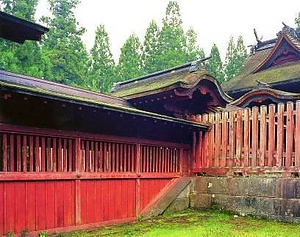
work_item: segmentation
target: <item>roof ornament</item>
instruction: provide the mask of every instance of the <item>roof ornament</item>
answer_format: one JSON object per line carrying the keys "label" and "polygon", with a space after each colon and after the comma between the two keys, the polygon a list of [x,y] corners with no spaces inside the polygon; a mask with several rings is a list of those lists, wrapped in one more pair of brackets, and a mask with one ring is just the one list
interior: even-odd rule
{"label": "roof ornament", "polygon": [[271,88],[270,84],[269,84],[265,82],[259,81],[261,80],[256,80],[257,84],[253,87],[256,89]]}
{"label": "roof ornament", "polygon": [[300,32],[298,32],[293,28],[287,25],[283,22],[282,21],[283,26],[282,30],[279,32],[277,34],[278,37],[282,35],[283,34],[291,35],[292,37],[300,39]]}
{"label": "roof ornament", "polygon": [[191,63],[191,65],[189,69],[189,72],[194,72],[200,69],[201,69],[201,68],[204,64],[205,61],[211,58],[211,56],[209,56],[204,58],[203,58],[195,61]]}

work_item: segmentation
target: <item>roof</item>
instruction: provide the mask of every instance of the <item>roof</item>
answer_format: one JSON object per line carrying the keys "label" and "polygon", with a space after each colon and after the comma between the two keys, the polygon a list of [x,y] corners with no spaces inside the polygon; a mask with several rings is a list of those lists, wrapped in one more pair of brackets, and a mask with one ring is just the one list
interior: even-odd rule
{"label": "roof", "polygon": [[229,101],[230,97],[224,93],[219,84],[208,72],[201,67],[201,63],[208,58],[185,64],[172,68],[162,71],[158,72],[134,79],[119,83],[117,83],[113,89],[112,94],[119,97],[127,99],[132,99],[156,94],[172,90],[179,88],[188,89],[192,88],[199,84],[199,82],[203,80],[207,80],[215,84],[216,89],[221,96],[224,100]]}
{"label": "roof", "polygon": [[176,123],[183,125],[187,125],[192,127],[205,129],[209,127],[207,125],[188,121],[154,113],[141,110],[131,107],[127,101],[123,99],[81,89],[45,80],[12,73],[0,70],[0,90],[11,90],[31,95],[65,101],[92,106],[96,106],[101,109],[110,111],[114,111],[139,116]]}
{"label": "roof", "polygon": [[269,86],[273,87],[279,83],[293,81],[300,79],[300,34],[293,29],[285,25],[283,28],[278,34],[278,38],[275,40],[269,40],[264,42],[260,42],[252,49],[252,53],[249,57],[241,73],[236,77],[222,84],[222,88],[229,94],[233,96],[236,92],[240,95],[248,92],[260,82],[269,84]]}
{"label": "roof", "polygon": [[41,35],[47,32],[49,29],[45,27],[17,17],[11,15],[0,11],[0,37],[6,39],[19,43],[24,43],[25,40],[31,40],[38,41],[41,39]]}

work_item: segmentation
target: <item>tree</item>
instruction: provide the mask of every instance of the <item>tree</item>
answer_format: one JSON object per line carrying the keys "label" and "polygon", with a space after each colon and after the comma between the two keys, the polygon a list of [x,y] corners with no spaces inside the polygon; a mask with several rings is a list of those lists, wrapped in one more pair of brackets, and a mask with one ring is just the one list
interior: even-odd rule
{"label": "tree", "polygon": [[207,64],[208,66],[208,70],[211,74],[213,76],[221,83],[225,81],[223,69],[223,65],[218,48],[216,44],[213,44],[210,53],[211,58],[209,59]]}
{"label": "tree", "polygon": [[241,36],[238,37],[237,45],[236,48],[233,40],[233,36],[230,36],[225,61],[225,70],[224,68],[225,75],[225,79],[226,81],[238,75],[244,65],[247,55],[246,49],[244,45],[243,40]]}
{"label": "tree", "polygon": [[[2,39],[0,43],[1,53],[0,63],[0,67],[6,70],[14,72],[38,77],[42,77],[44,76],[41,64],[42,64],[42,57],[40,52],[40,48],[37,42],[30,41],[26,41],[22,44],[15,43]],[[2,0],[1,3],[4,11],[9,14],[12,14],[17,17],[33,22],[38,0]]]}
{"label": "tree", "polygon": [[143,47],[142,55],[143,67],[145,74],[149,74],[154,72],[158,70],[158,59],[159,51],[158,44],[159,40],[160,30],[157,24],[153,19],[150,23],[149,27],[147,28],[144,40]]}
{"label": "tree", "polygon": [[86,77],[86,73],[88,69],[89,55],[80,37],[85,33],[85,28],[77,28],[78,24],[75,18],[74,10],[79,2],[79,0],[48,0],[50,5],[50,10],[54,18],[44,17],[43,20],[48,25],[50,29],[43,42],[43,52],[45,57],[49,57],[49,59],[52,63],[51,68],[51,80],[57,81],[61,83],[80,86],[83,87],[88,87],[88,82]]}
{"label": "tree", "polygon": [[91,50],[91,64],[89,72],[89,78],[90,88],[97,91],[105,92],[109,92],[116,78],[115,68],[115,64],[110,48],[109,38],[104,25],[99,25],[96,31],[94,44]]}
{"label": "tree", "polygon": [[197,34],[192,27],[186,33],[186,57],[185,61],[187,62],[194,61],[200,58],[204,58],[205,56],[204,50],[197,45]]}
{"label": "tree", "polygon": [[120,56],[119,60],[118,69],[119,76],[122,82],[123,81],[129,79],[138,77],[142,75],[143,73],[142,66],[141,43],[138,37],[134,34],[132,34],[126,41],[122,47]]}
{"label": "tree", "polygon": [[300,11],[298,14],[298,17],[295,18],[295,23],[298,31],[299,30],[300,32]]}
{"label": "tree", "polygon": [[163,21],[163,26],[159,38],[159,42],[158,49],[159,53],[158,62],[158,70],[162,70],[182,64],[186,62],[186,40],[184,32],[182,26],[182,20],[180,15],[180,11],[178,3],[174,1],[170,1],[166,9],[166,15]]}

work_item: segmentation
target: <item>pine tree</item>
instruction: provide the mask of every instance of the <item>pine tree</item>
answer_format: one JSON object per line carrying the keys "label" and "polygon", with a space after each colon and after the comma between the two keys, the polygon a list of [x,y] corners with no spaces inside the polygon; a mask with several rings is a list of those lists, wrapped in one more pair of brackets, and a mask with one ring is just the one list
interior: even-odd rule
{"label": "pine tree", "polygon": [[[27,75],[39,77],[44,77],[43,68],[43,63],[38,43],[33,41],[26,41],[22,44],[15,43],[5,40],[1,39],[0,44],[1,53],[0,62],[0,67],[3,69],[14,72]],[[4,12],[29,21],[34,22],[34,17],[36,10],[38,0],[2,0],[1,3]]]}
{"label": "pine tree", "polygon": [[192,27],[186,33],[186,60],[184,61],[189,62],[194,61],[201,58],[204,58],[205,56],[204,50],[197,45],[197,34]]}
{"label": "pine tree", "polygon": [[216,44],[213,44],[210,53],[211,58],[209,59],[207,64],[208,66],[208,70],[211,74],[214,77],[221,83],[225,81],[223,69],[223,65],[218,48]]}
{"label": "pine tree", "polygon": [[180,15],[180,11],[178,3],[174,1],[170,1],[166,9],[166,15],[163,21],[163,26],[160,34],[158,50],[159,50],[158,65],[158,70],[161,70],[173,67],[182,64],[186,62],[186,40],[182,25],[182,20]]}
{"label": "pine tree", "polygon": [[99,25],[96,31],[94,44],[91,50],[91,64],[89,72],[89,77],[90,89],[103,92],[109,92],[113,84],[116,80],[115,69],[115,63],[110,49],[110,45],[109,38],[104,25]]}
{"label": "pine tree", "polygon": [[119,60],[118,69],[119,76],[122,82],[123,81],[129,79],[135,78],[141,76],[143,73],[142,66],[141,43],[138,37],[134,34],[128,38],[124,44],[121,49],[121,52]]}
{"label": "pine tree", "polygon": [[75,18],[74,12],[80,0],[48,0],[50,5],[50,10],[54,18],[43,18],[44,22],[48,24],[50,29],[43,42],[43,53],[45,57],[48,57],[52,64],[50,79],[56,81],[66,84],[75,85],[83,87],[88,87],[88,82],[86,76],[88,68],[88,64],[89,58],[88,53],[80,37],[85,33],[85,28],[77,28],[78,24]]}
{"label": "pine tree", "polygon": [[225,62],[225,70],[224,68],[225,76],[225,80],[229,80],[234,77],[238,75],[243,67],[247,57],[247,53],[246,48],[244,45],[243,40],[241,36],[238,37],[237,45],[236,47],[233,40],[233,36],[230,36],[229,42],[226,55]]}
{"label": "pine tree", "polygon": [[295,23],[298,31],[300,31],[300,11],[298,14],[298,17],[295,18]]}
{"label": "pine tree", "polygon": [[157,24],[153,19],[150,23],[149,27],[147,28],[144,40],[143,47],[142,55],[143,67],[145,74],[149,74],[154,72],[158,70],[158,63],[157,65],[159,52],[158,46],[158,42],[160,33],[160,30]]}

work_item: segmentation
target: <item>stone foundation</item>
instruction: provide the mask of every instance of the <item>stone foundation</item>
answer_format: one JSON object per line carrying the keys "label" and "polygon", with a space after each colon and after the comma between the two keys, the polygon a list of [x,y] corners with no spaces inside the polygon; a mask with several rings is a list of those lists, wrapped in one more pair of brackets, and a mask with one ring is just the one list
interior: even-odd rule
{"label": "stone foundation", "polygon": [[261,176],[250,176],[248,177],[195,177],[191,185],[190,202],[190,206],[193,208],[210,208],[213,206],[222,209],[235,212],[241,215],[251,215],[271,219],[288,221],[300,223],[300,178],[294,178],[273,177]]}

